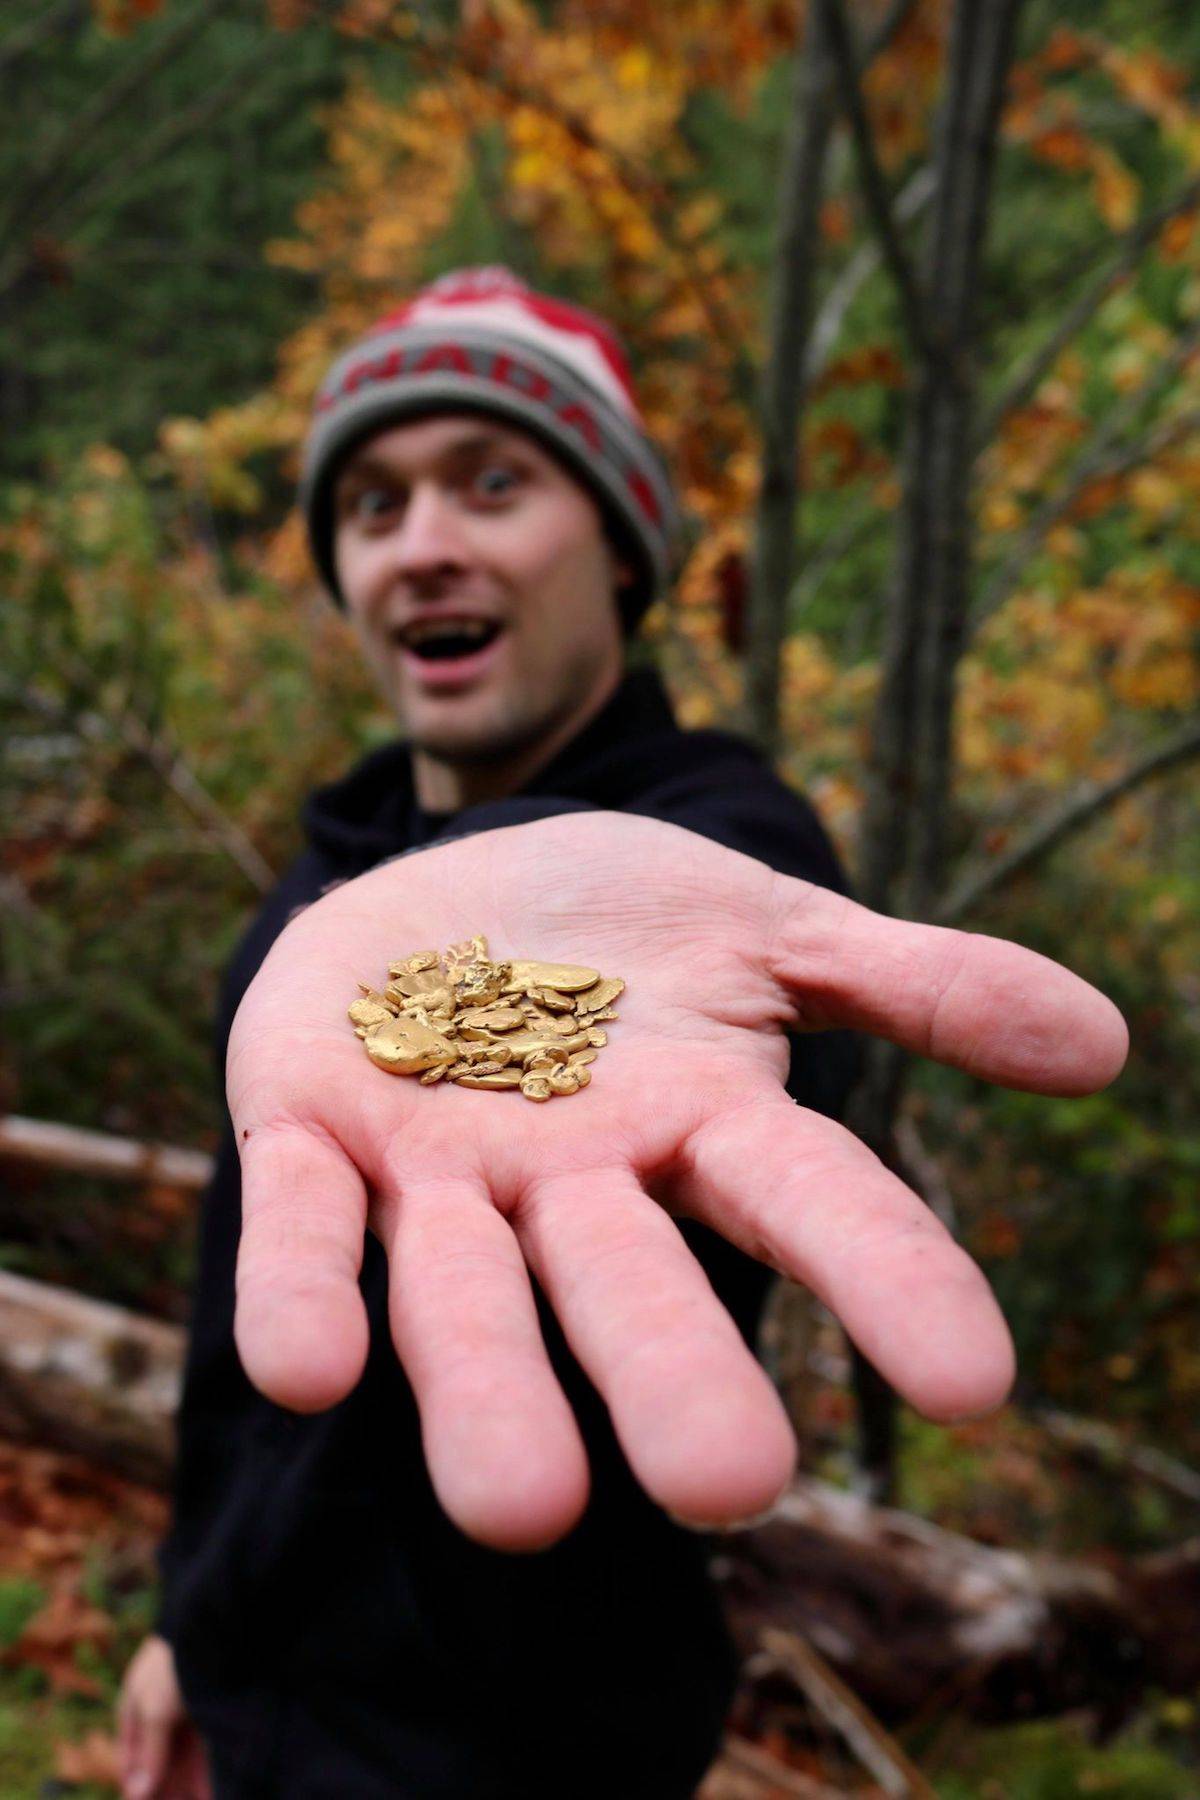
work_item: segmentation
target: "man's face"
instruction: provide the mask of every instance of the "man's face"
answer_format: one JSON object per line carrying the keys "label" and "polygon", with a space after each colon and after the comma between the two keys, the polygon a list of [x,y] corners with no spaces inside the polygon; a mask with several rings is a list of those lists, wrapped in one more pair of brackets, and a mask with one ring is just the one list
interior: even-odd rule
{"label": "man's face", "polygon": [[485,417],[446,413],[389,427],[355,448],[338,473],[334,488],[334,553],[340,586],[365,654],[416,748],[450,763],[518,753],[590,709],[618,681],[624,655],[614,585],[622,572],[593,499],[539,443],[519,429]]}

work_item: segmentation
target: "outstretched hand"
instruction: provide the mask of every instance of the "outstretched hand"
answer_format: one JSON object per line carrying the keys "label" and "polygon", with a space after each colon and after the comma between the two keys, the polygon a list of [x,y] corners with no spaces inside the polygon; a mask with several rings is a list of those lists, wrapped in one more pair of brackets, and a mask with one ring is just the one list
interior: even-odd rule
{"label": "outstretched hand", "polygon": [[[444,1509],[468,1536],[500,1549],[537,1549],[565,1535],[586,1506],[589,1470],[579,1430],[543,1346],[528,1271],[536,1276],[579,1363],[606,1401],[629,1465],[648,1493],[677,1517],[698,1524],[731,1522],[766,1509],[790,1480],[796,1445],[780,1401],[671,1219],[694,1218],[819,1296],[884,1376],[923,1414],[943,1421],[1000,1405],[1013,1380],[1012,1342],[983,1275],[919,1199],[845,1129],[796,1105],[786,1093],[787,1029],[858,1028],[1003,1085],[1060,1096],[1093,1092],[1115,1077],[1126,1055],[1126,1028],[1110,1001],[1054,962],[1000,940],[890,920],[672,824],[601,810],[479,833],[385,865],[318,900],[282,932],[243,999],[230,1040],[227,1089],[244,1171],[235,1335],[247,1376],[269,1399],[303,1413],[324,1409],[350,1392],[364,1368],[369,1326],[357,1280],[367,1227],[388,1253],[391,1334],[418,1403],[429,1474]],[[386,1074],[368,1061],[345,1016],[359,980],[377,983],[390,960],[482,933],[492,956],[588,964],[627,983],[588,1088],[551,1102]]]}

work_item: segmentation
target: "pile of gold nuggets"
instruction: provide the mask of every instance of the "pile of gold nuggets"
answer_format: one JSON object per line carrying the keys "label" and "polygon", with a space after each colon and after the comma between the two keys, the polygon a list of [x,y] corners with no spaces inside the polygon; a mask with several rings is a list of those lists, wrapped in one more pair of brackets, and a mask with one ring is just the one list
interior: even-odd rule
{"label": "pile of gold nuggets", "polygon": [[490,960],[485,936],[477,935],[444,951],[420,950],[388,965],[388,984],[380,992],[360,982],[361,997],[349,1006],[349,1017],[371,1061],[389,1073],[417,1075],[423,1086],[443,1080],[481,1089],[518,1089],[526,1098],[537,1102],[575,1093],[591,1081],[589,1066],[608,1039],[601,1023],[617,1019],[611,1005],[626,983],[587,967],[536,960]]}

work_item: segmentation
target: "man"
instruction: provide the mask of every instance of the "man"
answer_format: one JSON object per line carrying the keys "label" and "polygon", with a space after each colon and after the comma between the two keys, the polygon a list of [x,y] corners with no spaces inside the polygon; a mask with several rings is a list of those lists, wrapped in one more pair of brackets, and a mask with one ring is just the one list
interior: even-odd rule
{"label": "man", "polygon": [[[652,672],[623,673],[628,638],[673,567],[678,522],[670,486],[642,425],[619,343],[596,316],[533,292],[504,269],[447,275],[335,362],[319,397],[301,491],[315,556],[406,732],[307,805],[308,848],[253,925],[232,966],[221,1007],[230,1116],[204,1218],[161,1627],[131,1665],[120,1706],[127,1794],[293,1800],[521,1800],[691,1796],[716,1750],[737,1667],[705,1565],[705,1527],[727,1527],[770,1506],[790,1478],[796,1448],[778,1399],[751,1351],[772,1268],[808,1282],[907,1399],[943,1420],[999,1405],[1012,1379],[1011,1344],[982,1276],[908,1192],[833,1121],[854,1070],[845,1027],[869,1029],[992,1079],[1051,1093],[1090,1092],[1121,1066],[1124,1032],[1109,1003],[1059,968],[1014,947],[876,918],[851,904],[816,818],[745,743],[720,732],[680,732]],[[404,951],[441,947],[479,932],[493,955],[585,962],[628,983],[590,1085],[564,1105],[387,1077],[367,1062],[345,1019],[346,1000]]]}

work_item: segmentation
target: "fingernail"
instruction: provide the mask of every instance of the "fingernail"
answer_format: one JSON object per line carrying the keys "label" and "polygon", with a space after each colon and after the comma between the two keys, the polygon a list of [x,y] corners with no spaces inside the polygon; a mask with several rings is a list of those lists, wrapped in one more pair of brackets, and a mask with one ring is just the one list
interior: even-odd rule
{"label": "fingernail", "polygon": [[695,1533],[710,1533],[729,1534],[751,1529],[761,1526],[777,1517],[779,1509],[777,1505],[773,1505],[767,1509],[757,1514],[730,1521],[704,1523],[685,1519],[668,1511],[668,1516],[677,1524]]}
{"label": "fingernail", "polygon": [[130,1774],[127,1783],[127,1791],[129,1800],[144,1800],[151,1790],[151,1778],[147,1772],[138,1770]]}

